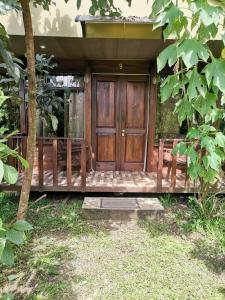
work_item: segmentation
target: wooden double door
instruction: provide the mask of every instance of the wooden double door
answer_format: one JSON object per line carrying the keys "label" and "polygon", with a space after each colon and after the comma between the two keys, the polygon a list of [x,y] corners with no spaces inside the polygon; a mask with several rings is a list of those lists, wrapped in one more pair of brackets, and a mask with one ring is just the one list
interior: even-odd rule
{"label": "wooden double door", "polygon": [[144,169],[147,145],[148,106],[148,76],[121,76],[97,75],[93,77],[92,104],[92,140],[94,157],[93,162],[94,168],[100,171],[115,170],[140,171]]}

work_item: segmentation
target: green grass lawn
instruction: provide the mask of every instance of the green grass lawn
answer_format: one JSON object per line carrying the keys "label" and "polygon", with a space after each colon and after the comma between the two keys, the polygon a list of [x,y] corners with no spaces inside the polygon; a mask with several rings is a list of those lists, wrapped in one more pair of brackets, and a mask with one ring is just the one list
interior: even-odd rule
{"label": "green grass lawn", "polygon": [[[108,299],[124,299],[128,300],[133,299],[208,299],[225,299],[225,258],[223,248],[214,235],[202,230],[187,232],[187,216],[189,212],[187,206],[179,203],[167,207],[165,219],[157,223],[142,221],[137,224],[133,223],[123,224],[115,222],[88,222],[83,219],[81,213],[81,199],[72,199],[65,201],[54,199],[42,200],[35,204],[31,202],[28,218],[35,228],[28,238],[27,243],[17,250],[16,264],[10,268],[0,266],[0,294],[9,294],[4,299]],[[0,214],[5,220],[9,220],[14,216],[17,205],[12,196],[1,196],[0,201]]]}

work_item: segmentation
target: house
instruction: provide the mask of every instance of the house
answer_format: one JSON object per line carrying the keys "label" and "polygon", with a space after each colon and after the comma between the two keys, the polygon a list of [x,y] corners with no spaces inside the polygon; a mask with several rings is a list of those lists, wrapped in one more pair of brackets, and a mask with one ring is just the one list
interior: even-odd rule
{"label": "house", "polygon": [[[57,133],[51,136],[38,124],[37,147],[32,185],[32,190],[41,191],[125,192],[193,192],[193,184],[188,180],[186,157],[171,156],[171,149],[182,137],[186,130],[185,123],[181,128],[173,112],[174,106],[173,99],[164,105],[160,104],[157,88],[159,78],[156,72],[156,57],[171,41],[163,41],[161,28],[153,31],[153,21],[145,16],[150,14],[152,1],[133,1],[130,9],[125,2],[120,2],[124,17],[113,18],[107,17],[93,17],[88,15],[89,2],[85,1],[80,11],[76,11],[73,0],[66,4],[61,0],[47,12],[40,8],[32,8],[36,53],[54,54],[59,66],[52,76],[52,88],[57,90],[64,98],[64,110]],[[5,16],[2,20],[6,27],[10,36],[10,48],[19,57],[25,56],[24,34],[21,15],[14,13]],[[26,101],[20,106],[20,127],[21,135],[10,139],[11,147],[17,147],[23,155],[26,151],[26,136],[27,132],[26,117]],[[17,163],[20,177],[16,185],[3,187],[10,189],[20,189],[23,172],[22,167]],[[218,52],[223,44],[219,40],[212,43],[212,51]],[[26,97],[26,85],[21,85],[21,96]],[[70,90],[69,99],[64,97],[65,89]]]}

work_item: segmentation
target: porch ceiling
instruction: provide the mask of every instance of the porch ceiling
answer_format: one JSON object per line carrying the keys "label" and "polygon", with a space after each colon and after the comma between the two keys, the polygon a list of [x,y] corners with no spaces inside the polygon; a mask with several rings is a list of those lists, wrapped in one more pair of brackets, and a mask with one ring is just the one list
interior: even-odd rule
{"label": "porch ceiling", "polygon": [[[91,60],[114,59],[128,60],[130,59],[151,60],[155,59],[157,55],[169,42],[164,42],[163,40],[155,39],[151,40],[141,39],[127,39],[109,38],[111,39],[103,38],[81,38],[59,37],[45,37],[35,36],[35,48],[36,52],[41,53],[54,54],[56,58],[60,59],[81,60]],[[10,36],[10,48],[17,56],[23,56],[25,52],[24,36]],[[41,45],[45,45],[45,49],[41,49]]]}
{"label": "porch ceiling", "polygon": [[[169,45],[170,41],[165,42],[161,39],[129,39],[107,38],[85,38],[63,37],[47,37],[35,36],[35,52],[40,53],[53,54],[62,66],[63,68],[62,62],[74,61],[74,67],[77,65],[84,65],[85,61],[89,60],[143,60],[150,61],[155,59],[162,49]],[[10,49],[18,56],[24,56],[25,50],[24,36],[12,35],[10,38]],[[218,56],[222,48],[222,41],[213,41],[211,44],[212,51]],[[40,48],[44,45],[45,49]]]}

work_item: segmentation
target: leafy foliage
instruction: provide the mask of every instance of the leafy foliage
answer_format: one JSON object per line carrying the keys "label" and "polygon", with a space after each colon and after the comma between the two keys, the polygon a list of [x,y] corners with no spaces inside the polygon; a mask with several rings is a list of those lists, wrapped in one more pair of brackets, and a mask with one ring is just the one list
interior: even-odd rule
{"label": "leafy foliage", "polygon": [[[18,154],[16,150],[12,149],[10,149],[6,143],[9,137],[15,133],[12,133],[0,139],[0,184],[4,178],[4,181],[10,184],[12,184],[16,183],[17,179],[17,170],[13,167],[7,164],[7,157],[9,157],[10,156],[20,160],[24,167],[28,167],[28,165],[26,161]],[[1,118],[1,108],[4,103],[8,98],[9,97],[4,96],[3,92],[0,89],[0,120]],[[8,128],[0,127],[0,134],[2,135],[6,133],[7,129]]]}
{"label": "leafy foliage", "polygon": [[[8,42],[8,35],[6,30],[3,24],[0,21],[0,56],[3,60],[4,62],[5,63],[0,65],[0,68],[6,68],[8,75],[13,78],[16,82],[18,82],[22,74],[20,72],[22,71],[17,59],[17,63],[15,63],[14,59],[10,51],[7,50]],[[12,10],[16,10],[16,11],[20,10],[20,6],[16,0],[1,0],[0,3],[0,15],[6,14],[8,11]]]}
{"label": "leafy foliage", "polygon": [[21,221],[16,221],[13,225],[8,227],[4,227],[1,218],[0,220],[0,262],[4,264],[9,266],[13,265],[14,261],[14,256],[13,245],[19,245],[23,244],[26,238],[25,233],[25,232],[30,230],[33,228],[32,227],[28,222],[20,220]]}
{"label": "leafy foliage", "polygon": [[54,114],[54,111],[63,112],[63,99],[57,95],[56,90],[52,89],[52,85],[49,80],[50,76],[50,71],[54,69],[58,65],[53,62],[54,57],[53,55],[48,57],[44,54],[36,54],[36,60],[37,82],[37,99],[38,107],[40,111],[40,117],[44,125],[49,127],[56,131],[58,124],[58,120]]}
{"label": "leafy foliage", "polygon": [[188,156],[188,173],[193,180],[200,179],[201,187],[205,190],[207,184],[207,191],[210,184],[214,184],[221,173],[223,164],[225,160],[225,136],[221,126],[224,121],[225,116],[224,112],[225,76],[225,61],[223,55],[224,48],[220,57],[215,57],[212,52],[207,41],[214,40],[221,33],[221,39],[225,48],[224,33],[224,23],[225,11],[222,7],[222,3],[217,2],[212,5],[206,0],[184,0],[182,6],[186,8],[178,7],[173,0],[160,0],[154,2],[151,17],[155,18],[154,28],[163,27],[163,31],[164,39],[173,38],[177,40],[161,52],[157,60],[158,73],[164,69],[167,65],[174,69],[174,75],[167,76],[160,86],[160,91],[162,102],[166,101],[172,97],[176,98],[176,105],[175,112],[177,113],[180,124],[187,119],[189,126],[189,130],[185,141],[177,145],[174,153],[179,152]]}

